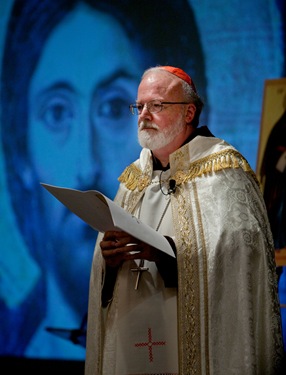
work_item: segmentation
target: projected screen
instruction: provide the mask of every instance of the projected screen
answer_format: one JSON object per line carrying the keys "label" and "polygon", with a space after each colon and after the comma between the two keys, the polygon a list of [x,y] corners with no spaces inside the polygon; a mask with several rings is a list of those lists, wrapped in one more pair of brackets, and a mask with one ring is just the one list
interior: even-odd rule
{"label": "projected screen", "polygon": [[284,64],[281,9],[278,2],[263,1],[258,11],[256,5],[245,0],[232,4],[226,0],[224,6],[216,6],[219,1],[181,0],[154,1],[82,0],[31,0],[23,1],[2,0],[0,6],[1,105],[0,181],[1,242],[0,253],[0,355],[48,359],[85,359],[85,331],[90,269],[97,233],[76,217],[40,186],[40,182],[82,190],[97,189],[110,198],[114,198],[119,183],[117,179],[126,166],[139,157],[140,149],[137,139],[137,118],[129,112],[129,104],[136,102],[137,87],[144,69],[156,65],[172,65],[181,67],[191,75],[205,103],[200,125],[208,125],[213,134],[233,144],[248,160],[255,170],[259,136],[264,80],[284,76]]}

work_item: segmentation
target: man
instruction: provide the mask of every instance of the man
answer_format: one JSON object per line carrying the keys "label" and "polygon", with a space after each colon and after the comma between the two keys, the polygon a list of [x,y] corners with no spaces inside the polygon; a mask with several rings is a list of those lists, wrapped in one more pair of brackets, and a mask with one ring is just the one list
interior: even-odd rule
{"label": "man", "polygon": [[168,66],[159,66],[145,71],[139,86],[136,104],[130,106],[131,111],[138,116],[138,138],[143,149],[138,160],[125,169],[119,179],[121,183],[115,201],[125,209],[167,237],[174,251],[174,257],[154,248],[123,232],[108,232],[98,237],[91,276],[85,375],[98,374],[220,374],[277,374],[282,364],[283,350],[272,238],[261,193],[254,173],[247,162],[232,146],[213,136],[206,127],[197,128],[203,104],[190,77],[182,69]]}

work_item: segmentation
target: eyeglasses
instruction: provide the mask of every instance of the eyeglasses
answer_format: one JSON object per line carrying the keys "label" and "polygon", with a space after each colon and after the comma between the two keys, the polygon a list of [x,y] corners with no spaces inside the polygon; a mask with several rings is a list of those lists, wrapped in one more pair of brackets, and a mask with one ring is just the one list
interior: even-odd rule
{"label": "eyeglasses", "polygon": [[129,107],[130,110],[133,115],[140,115],[142,112],[144,108],[145,105],[147,110],[150,113],[157,113],[161,112],[164,108],[164,105],[167,104],[171,105],[176,104],[191,104],[188,102],[162,102],[158,100],[153,100],[149,102],[144,104],[137,103],[133,104],[130,104]]}

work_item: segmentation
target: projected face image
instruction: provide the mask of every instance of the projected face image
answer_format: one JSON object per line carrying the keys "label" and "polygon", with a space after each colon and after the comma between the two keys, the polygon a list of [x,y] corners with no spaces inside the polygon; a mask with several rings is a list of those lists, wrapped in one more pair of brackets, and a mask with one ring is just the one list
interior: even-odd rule
{"label": "projected face image", "polygon": [[[28,139],[28,148],[34,169],[40,182],[84,190],[97,189],[113,199],[118,183],[117,178],[123,170],[139,153],[140,148],[137,141],[137,130],[136,119],[130,115],[128,106],[135,98],[140,69],[132,50],[129,40],[115,20],[109,16],[99,12],[91,12],[87,6],[80,6],[76,12],[70,14],[53,32],[47,42],[36,70],[31,81],[29,96]],[[80,314],[86,311],[90,267],[96,233],[85,224],[43,189],[42,196],[44,204],[45,225],[49,228],[46,246],[46,258],[50,268],[49,274],[63,294],[66,301]],[[86,69],[82,69],[83,63]]]}
{"label": "projected face image", "polygon": [[[115,176],[122,172],[122,160],[126,159],[126,154],[138,154],[136,118],[131,117],[128,106],[135,96],[140,72],[136,58],[132,54],[132,46],[118,24],[110,17],[99,12],[91,12],[86,6],[81,6],[76,14],[70,14],[63,24],[56,28],[49,39],[31,82],[29,100],[30,104],[29,129],[29,148],[36,171],[42,180],[67,186],[95,186],[109,196],[113,196],[118,184]],[[84,63],[85,69],[81,69]]]}

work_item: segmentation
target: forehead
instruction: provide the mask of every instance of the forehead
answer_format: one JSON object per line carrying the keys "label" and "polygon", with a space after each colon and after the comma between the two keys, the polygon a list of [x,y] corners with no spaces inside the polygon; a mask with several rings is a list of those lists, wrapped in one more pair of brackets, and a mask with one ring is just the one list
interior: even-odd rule
{"label": "forehead", "polygon": [[138,101],[144,101],[156,99],[164,99],[169,98],[169,99],[177,97],[182,94],[182,88],[181,84],[180,79],[173,75],[169,73],[164,71],[159,70],[157,71],[148,73],[142,80],[138,88]]}
{"label": "forehead", "polygon": [[[95,86],[100,83],[103,77],[109,77],[116,71],[123,70],[123,67],[128,66],[128,71],[135,75],[139,74],[139,65],[133,52],[131,43],[124,31],[117,21],[112,17],[102,12],[93,10],[85,5],[79,5],[75,10],[68,14],[64,20],[58,25],[54,29],[46,43],[31,82],[31,86],[32,90],[50,86],[57,82],[68,81],[81,92],[93,91]],[[69,44],[67,41],[73,41]]]}

